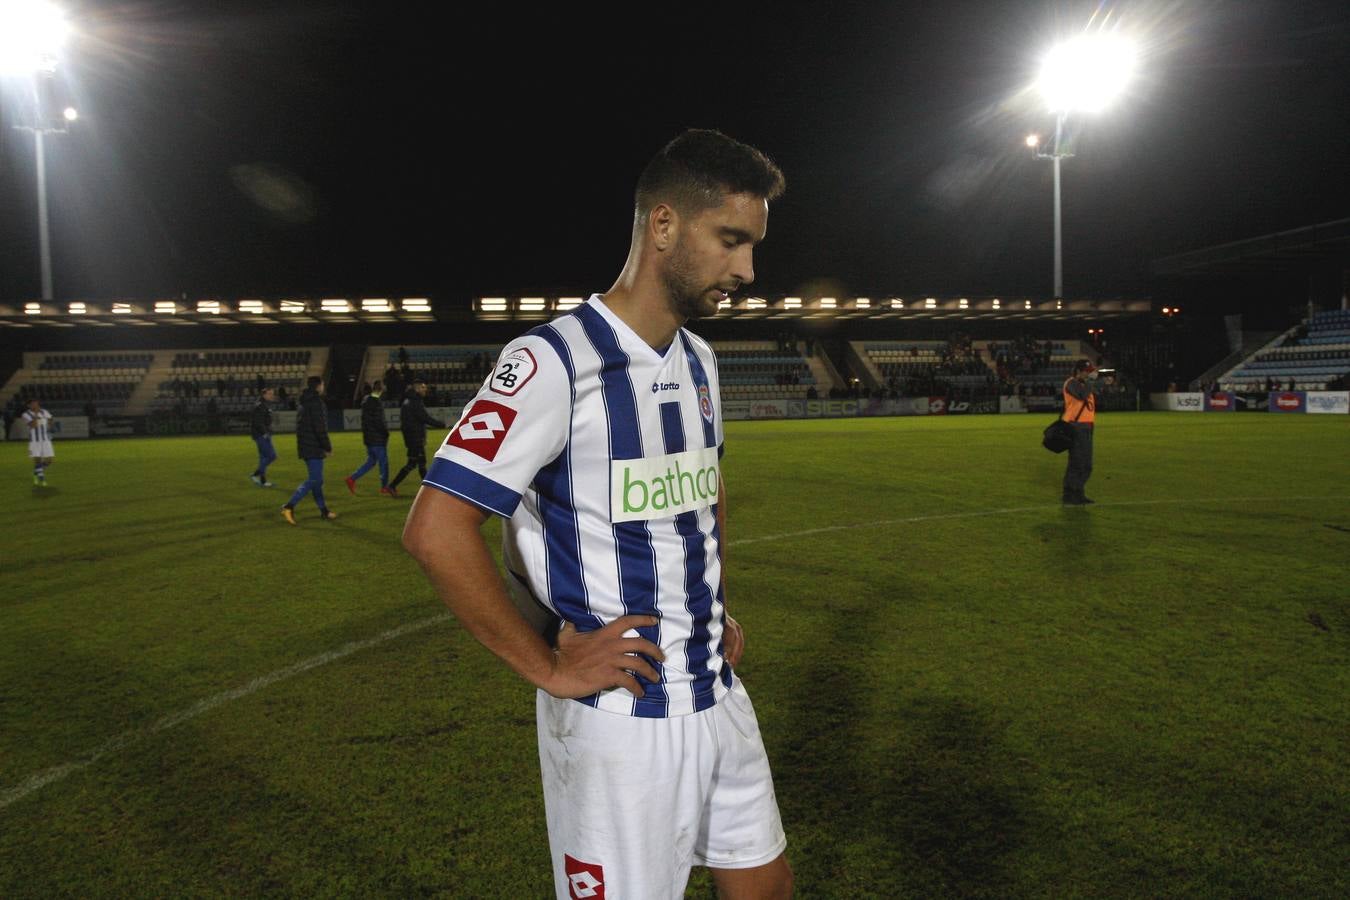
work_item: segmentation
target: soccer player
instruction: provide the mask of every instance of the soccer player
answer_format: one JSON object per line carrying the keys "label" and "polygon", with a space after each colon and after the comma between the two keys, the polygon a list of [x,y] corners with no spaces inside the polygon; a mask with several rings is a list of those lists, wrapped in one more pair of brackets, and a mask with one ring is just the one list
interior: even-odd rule
{"label": "soccer player", "polygon": [[351,494],[356,495],[356,481],[378,464],[380,477],[380,493],[388,495],[396,495],[388,486],[388,466],[387,445],[389,432],[381,399],[383,386],[381,380],[376,380],[362,403],[362,420],[363,441],[367,450],[367,459],[354,473],[344,480]]}
{"label": "soccer player", "polygon": [[259,458],[258,466],[250,476],[252,482],[261,487],[274,487],[273,483],[267,480],[266,469],[277,457],[272,442],[271,428],[272,424],[271,405],[274,401],[276,395],[271,387],[263,387],[260,392],[258,401],[251,413],[251,435],[257,447]]}
{"label": "soccer player", "polygon": [[421,479],[426,477],[426,426],[444,428],[446,423],[434,418],[427,412],[423,401],[428,391],[427,383],[421,378],[415,378],[408,390],[401,406],[400,428],[408,454],[408,460],[389,485],[388,493],[397,497],[397,487],[415,467]]}
{"label": "soccer player", "polygon": [[324,459],[331,454],[332,447],[327,428],[327,411],[322,398],[325,390],[322,378],[318,376],[309,376],[307,388],[300,394],[297,421],[297,452],[308,468],[308,478],[298,488],[281,510],[282,517],[291,525],[297,524],[294,515],[295,506],[311,491],[320,511],[320,518],[327,520],[337,519],[337,515],[326,507],[322,488],[324,477]]}
{"label": "soccer player", "polygon": [[40,398],[34,397],[28,401],[28,409],[21,415],[29,430],[29,455],[33,462],[33,482],[35,486],[46,486],[46,470],[54,460],[54,451],[51,439],[50,425],[53,418],[49,412],[41,407]]}
{"label": "soccer player", "polygon": [[[403,541],[461,624],[536,689],[537,733],[556,896],[682,897],[692,865],[708,866],[722,898],[790,897],[793,879],[767,757],[749,696],[734,672],[746,644],[741,627],[726,611],[723,572],[727,504],[719,469],[723,435],[716,361],[708,344],[682,327],[688,319],[713,315],[722,300],[753,280],[752,249],[766,234],[769,201],[782,193],[783,175],[765,155],[716,131],[689,130],[658,152],[638,180],[630,253],[616,283],[605,293],[508,344],[485,383],[441,447],[408,516]],[[498,573],[480,530],[489,513],[502,516],[507,587]]]}

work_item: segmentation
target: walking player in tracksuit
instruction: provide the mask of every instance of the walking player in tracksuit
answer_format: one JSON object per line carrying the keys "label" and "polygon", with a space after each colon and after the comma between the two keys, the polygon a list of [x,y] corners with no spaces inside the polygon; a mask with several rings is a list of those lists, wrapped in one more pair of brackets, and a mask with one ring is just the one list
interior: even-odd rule
{"label": "walking player in tracksuit", "polygon": [[387,446],[389,433],[382,402],[383,383],[377,379],[361,405],[363,439],[367,452],[367,459],[354,473],[344,480],[351,494],[356,495],[355,482],[377,464],[380,475],[380,493],[392,496],[397,495],[388,485],[388,463]]}
{"label": "walking player in tracksuit", "polygon": [[424,478],[426,473],[426,426],[446,427],[446,423],[432,417],[426,410],[423,400],[429,388],[424,380],[417,378],[409,389],[402,404],[400,427],[408,454],[408,461],[397,474],[389,486],[391,492],[396,492],[397,487],[414,468],[418,469],[419,477]]}
{"label": "walking player in tracksuit", "polygon": [[275,394],[273,388],[265,387],[260,393],[258,402],[252,410],[250,420],[252,437],[257,447],[259,458],[258,466],[249,478],[252,482],[261,487],[274,487],[273,483],[267,480],[266,469],[278,457],[272,445],[272,425],[271,404],[274,400]]}
{"label": "walking player in tracksuit", "polygon": [[311,376],[308,380],[308,386],[299,397],[299,410],[297,418],[297,452],[308,468],[308,478],[298,488],[281,510],[282,517],[290,524],[295,525],[294,508],[311,491],[320,511],[320,518],[328,520],[336,519],[337,515],[327,508],[322,489],[324,474],[324,459],[331,454],[332,447],[327,428],[327,411],[322,398],[324,386],[320,376]]}

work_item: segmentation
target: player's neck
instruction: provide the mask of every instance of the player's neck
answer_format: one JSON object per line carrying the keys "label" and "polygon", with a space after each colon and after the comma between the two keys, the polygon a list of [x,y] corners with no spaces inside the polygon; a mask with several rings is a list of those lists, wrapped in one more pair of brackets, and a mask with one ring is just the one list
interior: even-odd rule
{"label": "player's neck", "polygon": [[670,345],[679,329],[686,321],[672,312],[669,293],[655,273],[631,258],[612,287],[601,298],[605,305],[654,350],[660,351]]}

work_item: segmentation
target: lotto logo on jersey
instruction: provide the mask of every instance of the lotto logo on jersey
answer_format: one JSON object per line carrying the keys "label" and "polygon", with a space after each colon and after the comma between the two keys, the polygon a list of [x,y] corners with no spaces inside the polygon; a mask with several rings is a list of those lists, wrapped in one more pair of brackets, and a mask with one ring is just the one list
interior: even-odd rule
{"label": "lotto logo on jersey", "polygon": [[537,362],[529,349],[519,348],[500,359],[489,382],[490,389],[496,393],[513,397],[533,376],[537,369]]}
{"label": "lotto logo on jersey", "polygon": [[565,853],[565,872],[569,886],[569,895],[572,900],[605,900],[603,867],[597,864],[583,862]]}
{"label": "lotto logo on jersey", "polygon": [[466,413],[451,432],[446,443],[468,451],[488,461],[493,461],[517,414],[515,410],[492,401],[478,400]]}

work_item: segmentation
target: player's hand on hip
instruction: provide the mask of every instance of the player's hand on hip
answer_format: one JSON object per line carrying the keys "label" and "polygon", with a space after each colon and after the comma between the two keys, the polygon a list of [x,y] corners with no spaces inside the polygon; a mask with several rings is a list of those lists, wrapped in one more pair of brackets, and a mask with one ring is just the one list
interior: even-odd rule
{"label": "player's hand on hip", "polygon": [[661,679],[651,660],[664,661],[665,657],[659,646],[645,638],[624,636],[626,631],[658,624],[658,617],[643,615],[627,615],[618,618],[598,630],[581,633],[570,623],[565,623],[558,635],[551,680],[543,688],[553,696],[566,699],[584,697],[608,688],[622,687],[637,697],[645,696],[636,674],[651,682],[657,682]]}
{"label": "player's hand on hip", "polygon": [[725,627],[723,633],[723,647],[724,657],[732,667],[739,665],[745,646],[744,632],[740,624],[729,615],[725,615]]}

